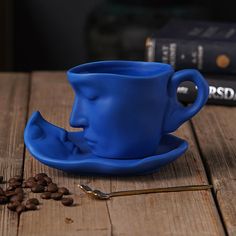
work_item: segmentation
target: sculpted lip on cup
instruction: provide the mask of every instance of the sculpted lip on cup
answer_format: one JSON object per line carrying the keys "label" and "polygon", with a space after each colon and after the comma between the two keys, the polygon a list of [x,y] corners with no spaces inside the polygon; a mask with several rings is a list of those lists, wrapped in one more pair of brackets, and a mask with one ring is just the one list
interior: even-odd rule
{"label": "sculpted lip on cup", "polygon": [[[52,167],[68,172],[80,174],[124,175],[147,174],[157,171],[160,167],[173,161],[184,153],[187,149],[188,145],[186,141],[170,134],[197,113],[208,100],[209,88],[207,82],[197,70],[188,69],[175,72],[171,65],[162,63],[134,61],[99,61],[80,65],[67,70],[67,77],[74,92],[74,101],[69,122],[72,127],[79,128],[78,132],[69,132],[46,121],[39,112],[34,112],[30,118],[25,129],[24,137],[25,143],[31,154],[41,162]],[[198,88],[198,94],[193,104],[184,108],[177,99],[177,88],[183,81],[192,81]]]}

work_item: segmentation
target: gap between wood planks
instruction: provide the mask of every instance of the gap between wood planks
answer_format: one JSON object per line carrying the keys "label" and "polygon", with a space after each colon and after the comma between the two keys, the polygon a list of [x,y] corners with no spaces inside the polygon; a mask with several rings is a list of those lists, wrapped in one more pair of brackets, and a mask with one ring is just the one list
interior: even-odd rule
{"label": "gap between wood planks", "polygon": [[[31,94],[31,87],[32,77],[32,73],[28,73],[28,88],[27,105],[26,112],[25,127],[26,125],[28,120],[29,114],[29,106]],[[22,179],[24,176],[24,165],[25,161],[26,147],[24,142],[23,156],[23,160],[22,164],[21,173]],[[17,224],[17,236],[18,236],[19,232],[20,217],[21,215],[22,214],[18,215]]]}
{"label": "gap between wood planks", "polygon": [[197,148],[203,164],[204,166],[204,167],[208,181],[209,184],[213,185],[213,190],[212,188],[211,193],[219,215],[223,228],[226,235],[228,235],[227,228],[222,215],[222,211],[221,210],[218,202],[217,199],[216,195],[217,189],[215,189],[215,187],[213,183],[212,178],[210,174],[210,168],[204,157],[200,146],[198,137],[195,130],[192,120],[190,120],[190,124],[194,137],[196,141]]}

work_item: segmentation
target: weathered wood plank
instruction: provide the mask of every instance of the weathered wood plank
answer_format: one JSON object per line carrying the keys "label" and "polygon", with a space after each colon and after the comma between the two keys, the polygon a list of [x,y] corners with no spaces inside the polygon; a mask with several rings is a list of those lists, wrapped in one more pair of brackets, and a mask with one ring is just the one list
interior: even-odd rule
{"label": "weathered wood plank", "polygon": [[216,196],[227,231],[229,235],[236,235],[236,127],[235,123],[236,119],[236,107],[208,106],[201,112],[201,114],[193,119],[193,123],[204,160],[208,168],[209,175],[213,183]]}
{"label": "weathered wood plank", "polygon": [[[68,186],[76,195],[77,206],[70,208],[61,207],[59,202],[49,201],[44,200],[39,211],[25,213],[21,215],[19,229],[19,235],[113,235],[160,235],[164,234],[183,235],[225,235],[220,221],[219,216],[210,191],[163,194],[154,194],[138,196],[116,198],[107,202],[94,200],[90,199],[77,188],[78,183],[88,184],[95,188],[108,191],[135,189],[154,187],[199,184],[206,184],[207,180],[204,169],[189,123],[187,123],[178,131],[178,135],[186,139],[190,142],[190,147],[187,153],[172,164],[163,168],[157,173],[152,175],[121,178],[83,177],[69,175],[60,171],[46,167],[34,159],[27,153],[25,163],[25,178],[39,172],[45,172],[52,176],[54,180],[60,184]],[[72,92],[65,78],[65,73],[37,73],[33,75],[31,92],[30,113],[35,110],[40,110],[42,114],[47,120],[65,128],[69,128],[68,122],[72,104],[73,96]],[[71,218],[74,222],[70,224],[65,223],[65,217]]]}
{"label": "weathered wood plank", "polygon": [[[17,174],[22,175],[23,158],[24,148],[23,136],[23,132],[26,120],[27,114],[28,95],[29,81],[29,76],[24,73],[0,73],[0,175],[3,175],[5,180]],[[12,236],[16,235],[17,231],[18,217],[16,213],[11,212],[4,206],[0,205],[0,235],[3,236],[7,235]],[[3,184],[2,186],[4,189],[5,187]]]}
{"label": "weathered wood plank", "polygon": [[[225,235],[210,191],[200,191],[198,192],[186,192],[178,193],[156,194],[144,195],[129,197],[115,198],[108,202],[109,211],[113,227],[113,231],[114,235]],[[137,189],[172,186],[199,184],[207,184],[207,180],[198,150],[189,123],[185,123],[175,134],[189,141],[189,150],[180,158],[170,165],[163,168],[158,172],[152,176],[128,178],[128,180],[124,179],[112,180],[112,190],[115,191],[129,189]]]}
{"label": "weathered wood plank", "polygon": [[[111,227],[107,207],[105,202],[100,202],[94,201],[82,195],[77,185],[81,182],[95,184],[106,189],[106,186],[110,187],[110,180],[105,178],[98,179],[90,177],[82,177],[70,175],[43,165],[33,158],[27,152],[25,157],[24,174],[26,178],[40,172],[44,172],[50,175],[59,186],[67,186],[72,192],[77,206],[71,207],[63,207],[60,202],[49,200],[41,200],[42,204],[39,211],[23,213],[20,218],[19,231],[19,235],[41,235],[48,236],[85,235],[110,235]],[[45,73],[34,73],[32,77],[31,98],[29,108],[30,111],[29,116],[34,110],[39,110],[48,121],[65,128],[69,128],[69,117],[71,110],[73,99],[73,92],[66,80],[65,73]],[[67,223],[66,218],[72,219],[73,223]],[[35,196],[35,194],[30,194],[30,196]]]}

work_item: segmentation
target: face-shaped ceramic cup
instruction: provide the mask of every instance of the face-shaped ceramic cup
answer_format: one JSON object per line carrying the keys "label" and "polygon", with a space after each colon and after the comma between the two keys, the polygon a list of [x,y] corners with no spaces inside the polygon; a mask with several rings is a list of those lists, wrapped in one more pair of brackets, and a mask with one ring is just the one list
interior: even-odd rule
{"label": "face-shaped ceramic cup", "polygon": [[[196,114],[206,102],[208,97],[208,85],[199,72],[195,70],[183,70],[175,73],[171,65],[151,62],[123,61],[101,61],[92,63],[83,64],[73,68],[68,71],[68,79],[75,93],[75,98],[70,120],[71,127],[79,127],[84,129],[84,137],[92,151],[95,155],[110,158],[119,158],[123,159],[134,158],[142,158],[154,154],[157,148],[162,135],[174,131],[184,122]],[[185,80],[192,81],[198,88],[198,95],[194,103],[188,107],[184,107],[178,102],[176,90],[179,84]]]}

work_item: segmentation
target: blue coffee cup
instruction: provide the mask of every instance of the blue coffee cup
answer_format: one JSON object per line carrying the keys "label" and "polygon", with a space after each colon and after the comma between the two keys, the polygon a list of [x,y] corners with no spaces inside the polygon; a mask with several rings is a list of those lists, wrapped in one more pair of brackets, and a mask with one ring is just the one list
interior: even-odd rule
{"label": "blue coffee cup", "polygon": [[[197,113],[207,101],[209,90],[207,82],[197,70],[189,69],[179,71],[175,73],[171,65],[162,63],[133,61],[98,61],[77,66],[67,71],[68,79],[75,93],[74,103],[70,119],[70,126],[84,129],[84,138],[91,149],[92,153],[98,156],[109,158],[117,158],[124,159],[141,158],[153,155],[158,147],[161,137],[165,134],[175,131],[178,127]],[[192,81],[198,88],[198,94],[196,100],[192,105],[185,107],[177,101],[177,88],[182,81]]]}

